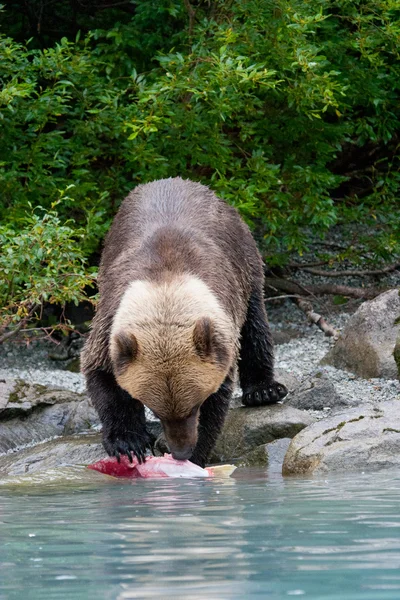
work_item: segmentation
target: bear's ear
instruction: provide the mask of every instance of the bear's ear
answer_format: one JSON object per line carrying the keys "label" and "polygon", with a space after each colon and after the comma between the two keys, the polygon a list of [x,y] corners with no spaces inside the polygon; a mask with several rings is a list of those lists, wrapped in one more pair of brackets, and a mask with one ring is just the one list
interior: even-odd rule
{"label": "bear's ear", "polygon": [[126,367],[136,359],[138,352],[138,343],[136,337],[132,334],[128,334],[123,332],[119,332],[114,337],[115,348],[114,359],[115,367],[118,373],[120,373],[124,371]]}
{"label": "bear's ear", "polygon": [[205,360],[214,361],[222,365],[229,361],[229,352],[225,341],[222,335],[217,329],[213,321],[207,317],[201,317],[196,323],[193,332],[193,340],[196,352],[201,359]]}

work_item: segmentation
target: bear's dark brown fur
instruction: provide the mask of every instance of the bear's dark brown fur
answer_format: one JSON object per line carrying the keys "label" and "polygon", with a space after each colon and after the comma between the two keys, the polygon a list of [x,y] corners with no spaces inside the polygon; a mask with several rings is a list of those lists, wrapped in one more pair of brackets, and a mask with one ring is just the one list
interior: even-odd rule
{"label": "bear's dark brown fur", "polygon": [[82,357],[82,364],[89,393],[102,421],[104,446],[110,455],[135,453],[141,461],[150,442],[145,426],[144,403],[160,416],[171,451],[176,458],[189,458],[198,464],[204,465],[222,427],[232,391],[232,379],[239,348],[239,374],[244,404],[253,406],[274,403],[286,394],[285,388],[274,381],[272,344],[263,299],[263,264],[250,231],[235,209],[216,197],[213,192],[201,184],[174,178],[138,186],[124,201],[106,238],[99,273],[100,300],[91,332]]}

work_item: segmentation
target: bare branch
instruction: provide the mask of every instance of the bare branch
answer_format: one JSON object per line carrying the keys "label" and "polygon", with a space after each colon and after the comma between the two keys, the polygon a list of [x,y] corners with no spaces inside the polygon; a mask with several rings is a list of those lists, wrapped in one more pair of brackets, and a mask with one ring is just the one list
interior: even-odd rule
{"label": "bare branch", "polygon": [[372,299],[381,293],[386,290],[375,288],[359,288],[347,286],[330,284],[310,285],[305,286],[293,281],[281,278],[265,278],[265,286],[276,291],[280,291],[285,293],[303,296],[334,295],[340,295],[360,299]]}
{"label": "bare branch", "polygon": [[282,295],[265,298],[265,302],[269,302],[275,300],[285,299],[290,298],[301,298],[300,296],[296,295],[292,295],[288,294],[290,295]]}
{"label": "bare branch", "polygon": [[319,314],[314,311],[312,306],[310,302],[303,299],[298,298],[293,301],[298,307],[307,317],[310,322],[314,324],[325,333],[326,336],[335,338],[336,340],[339,336],[339,332],[332,326]]}
{"label": "bare branch", "polygon": [[329,264],[330,260],[322,260],[324,261],[319,261],[307,263],[291,263],[287,264],[288,268],[299,269],[306,269],[310,267],[322,266],[323,265]]}
{"label": "bare branch", "polygon": [[[372,270],[371,271],[367,270],[341,271],[326,271],[307,267],[303,267],[303,270],[314,275],[328,277],[358,276],[374,276],[383,274],[388,273],[400,268],[400,263],[396,263],[380,269]],[[300,265],[298,268],[302,268]]]}

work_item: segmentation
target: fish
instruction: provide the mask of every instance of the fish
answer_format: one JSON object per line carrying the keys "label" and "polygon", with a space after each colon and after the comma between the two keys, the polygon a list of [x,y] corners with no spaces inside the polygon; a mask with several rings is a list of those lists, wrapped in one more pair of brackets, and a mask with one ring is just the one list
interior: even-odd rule
{"label": "fish", "polygon": [[127,478],[164,478],[168,477],[183,478],[194,478],[198,477],[205,478],[217,476],[228,477],[232,474],[236,467],[233,465],[220,465],[203,468],[187,460],[182,461],[176,460],[169,454],[165,454],[161,457],[148,456],[144,463],[140,464],[134,456],[131,463],[127,456],[121,456],[120,461],[113,457],[108,457],[88,466],[89,469],[94,470],[109,476]]}

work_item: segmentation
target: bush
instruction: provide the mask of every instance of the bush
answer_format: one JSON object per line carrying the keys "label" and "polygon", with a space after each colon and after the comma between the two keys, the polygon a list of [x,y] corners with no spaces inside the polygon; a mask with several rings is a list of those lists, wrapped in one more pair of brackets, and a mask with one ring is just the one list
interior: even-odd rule
{"label": "bush", "polygon": [[3,331],[0,330],[0,340],[3,334],[7,340],[6,328],[13,332],[34,319],[39,317],[45,303],[60,304],[71,302],[77,304],[82,300],[87,299],[83,290],[88,286],[93,286],[95,274],[94,270],[87,267],[83,252],[82,240],[85,236],[85,230],[75,227],[72,221],[62,223],[54,207],[44,213],[40,206],[14,223],[14,228],[9,225],[0,227],[0,304],[3,308]]}
{"label": "bush", "polygon": [[[86,259],[96,250],[120,201],[134,185],[158,178],[179,175],[203,181],[236,206],[256,232],[268,261],[284,264],[290,252],[305,252],[310,241],[335,224],[374,226],[374,235],[364,238],[371,261],[392,260],[400,251],[399,154],[399,55],[400,13],[394,0],[295,0],[194,3],[195,23],[185,25],[184,3],[136,1],[134,12],[115,23],[115,12],[110,13],[108,25],[72,39],[65,37],[40,50],[28,48],[4,34],[0,39],[0,115],[3,141],[0,148],[1,216],[11,231],[18,231],[20,220],[30,208],[39,206],[51,211],[59,190],[74,185],[74,202],[65,196],[57,206],[59,223],[72,218],[68,227],[88,233],[79,250]],[[11,27],[9,13],[4,20]]]}

